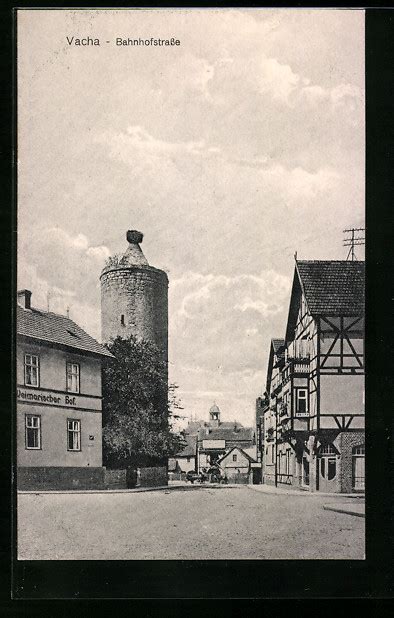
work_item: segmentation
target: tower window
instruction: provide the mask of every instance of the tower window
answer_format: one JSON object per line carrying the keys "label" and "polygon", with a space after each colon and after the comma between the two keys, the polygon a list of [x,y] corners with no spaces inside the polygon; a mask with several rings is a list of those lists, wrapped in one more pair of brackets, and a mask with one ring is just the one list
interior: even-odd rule
{"label": "tower window", "polygon": [[125,326],[125,318],[124,314],[121,314],[121,316],[120,321],[122,326]]}

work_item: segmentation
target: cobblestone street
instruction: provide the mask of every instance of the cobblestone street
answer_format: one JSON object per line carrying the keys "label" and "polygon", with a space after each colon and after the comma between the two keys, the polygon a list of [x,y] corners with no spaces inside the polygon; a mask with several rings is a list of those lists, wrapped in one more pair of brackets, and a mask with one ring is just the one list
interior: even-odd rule
{"label": "cobblestone street", "polygon": [[22,560],[70,560],[203,559],[364,559],[364,518],[323,508],[330,505],[358,503],[359,499],[334,496],[269,493],[253,490],[246,486],[186,486],[152,491],[109,493],[27,493],[18,495],[18,558]]}

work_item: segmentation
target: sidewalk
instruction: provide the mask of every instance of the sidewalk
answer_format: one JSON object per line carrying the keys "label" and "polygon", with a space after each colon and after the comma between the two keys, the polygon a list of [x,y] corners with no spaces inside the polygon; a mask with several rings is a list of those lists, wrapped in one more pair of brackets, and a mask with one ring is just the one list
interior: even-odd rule
{"label": "sidewalk", "polygon": [[326,493],[317,491],[313,492],[296,489],[289,489],[282,487],[276,487],[272,485],[267,485],[263,484],[259,485],[248,484],[247,487],[252,490],[268,494],[287,495],[291,496],[295,495],[310,496],[322,496],[334,498],[342,498],[365,499],[365,493],[353,493],[349,494],[341,493]]}
{"label": "sidewalk", "polygon": [[335,503],[328,505],[323,505],[323,509],[325,510],[348,514],[353,515],[359,517],[365,517],[365,503],[361,504],[359,503],[351,504],[347,504]]}
{"label": "sidewalk", "polygon": [[170,481],[168,485],[160,486],[153,486],[129,488],[93,489],[49,490],[44,489],[26,490],[17,490],[17,495],[34,494],[102,494],[135,493],[151,491],[165,491],[169,492],[172,490],[181,489],[186,491],[204,488],[209,489],[216,488],[241,487],[244,485],[231,485],[233,484],[224,485],[205,483],[197,483],[191,484],[184,481]]}
{"label": "sidewalk", "polygon": [[139,487],[123,489],[95,489],[87,490],[89,489],[57,490],[45,490],[41,489],[33,490],[17,490],[17,495],[32,494],[99,494],[97,493],[103,494],[134,493],[152,491],[170,490],[174,488],[186,488],[182,483],[177,484],[173,483],[171,485],[147,487]]}

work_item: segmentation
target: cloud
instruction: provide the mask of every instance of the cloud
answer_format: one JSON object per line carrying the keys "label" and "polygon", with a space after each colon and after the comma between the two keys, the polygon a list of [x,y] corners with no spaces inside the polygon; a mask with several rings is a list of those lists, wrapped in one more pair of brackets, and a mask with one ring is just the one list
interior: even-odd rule
{"label": "cloud", "polygon": [[293,72],[290,66],[279,63],[277,59],[273,58],[265,58],[263,57],[261,61],[261,69],[257,76],[260,92],[264,93],[268,93],[275,99],[288,103],[290,97],[297,88],[300,81],[300,76]]}
{"label": "cloud", "polygon": [[[129,126],[126,132],[109,131],[97,137],[97,142],[104,144],[109,150],[110,157],[121,161],[145,177],[154,173],[152,166],[157,164],[157,158],[163,159],[168,168],[168,174],[178,175],[178,169],[182,165],[182,174],[193,173],[194,165],[200,174],[204,168],[205,182],[209,184],[210,176],[217,182],[219,169],[222,176],[234,177],[239,166],[259,170],[259,176],[266,191],[271,191],[293,201],[298,200],[309,200],[328,190],[332,190],[340,175],[335,169],[327,166],[312,172],[306,170],[299,166],[292,168],[271,160],[263,153],[251,158],[238,159],[228,154],[215,145],[207,143],[203,140],[192,142],[166,142],[151,135],[143,126]],[[256,182],[256,177],[250,176],[251,185]],[[201,192],[202,186],[199,182],[196,188]],[[242,177],[238,172],[238,179]],[[238,182],[235,177],[233,183]]]}
{"label": "cloud", "polygon": [[100,245],[102,246],[96,246],[88,247],[86,254],[89,257],[91,257],[101,263],[107,259],[110,255],[110,253],[109,249],[105,246]]}
{"label": "cloud", "polygon": [[60,288],[51,284],[46,280],[39,276],[36,266],[26,263],[22,258],[18,264],[18,289],[26,288],[32,291],[32,306],[38,309],[45,311],[49,310],[54,313],[62,315],[67,315],[93,337],[100,341],[101,322],[100,324],[100,314],[95,303],[83,302],[75,290]]}
{"label": "cloud", "polygon": [[[170,360],[182,358],[184,366],[194,373],[200,370],[227,375],[235,371],[244,375],[261,369],[261,357],[265,344],[268,350],[267,338],[271,338],[271,329],[282,322],[287,305],[287,299],[290,287],[290,278],[281,275],[272,270],[266,270],[259,275],[218,276],[189,272],[181,278],[170,283]],[[231,388],[231,382],[227,381],[227,386]]]}
{"label": "cloud", "polygon": [[110,254],[109,249],[103,245],[95,246],[90,246],[88,238],[80,232],[74,236],[58,226],[40,230],[39,237],[39,242],[35,242],[34,234],[23,238],[19,245],[18,272],[18,288],[25,287],[32,291],[32,306],[46,310],[49,302],[50,311],[65,315],[69,309],[70,317],[96,338],[100,338],[99,281],[99,275],[106,259]]}
{"label": "cloud", "polygon": [[185,155],[192,156],[213,156],[220,152],[220,148],[214,145],[208,147],[203,139],[197,141],[175,142],[165,141],[152,136],[143,126],[128,126],[125,132],[116,132],[109,130],[96,136],[95,141],[109,146],[109,152],[111,157],[121,160],[126,163],[130,163],[132,160],[144,158],[146,162],[154,163],[159,158],[165,158],[172,159],[175,157],[181,157]]}

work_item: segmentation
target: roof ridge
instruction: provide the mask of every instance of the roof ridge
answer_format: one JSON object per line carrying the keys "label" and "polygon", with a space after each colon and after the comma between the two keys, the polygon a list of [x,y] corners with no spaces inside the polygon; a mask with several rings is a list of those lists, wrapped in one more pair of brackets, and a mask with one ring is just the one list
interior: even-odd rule
{"label": "roof ridge", "polygon": [[297,260],[297,264],[320,263],[320,264],[325,263],[339,263],[356,265],[357,264],[365,264],[365,260],[352,260],[354,261],[346,260]]}

